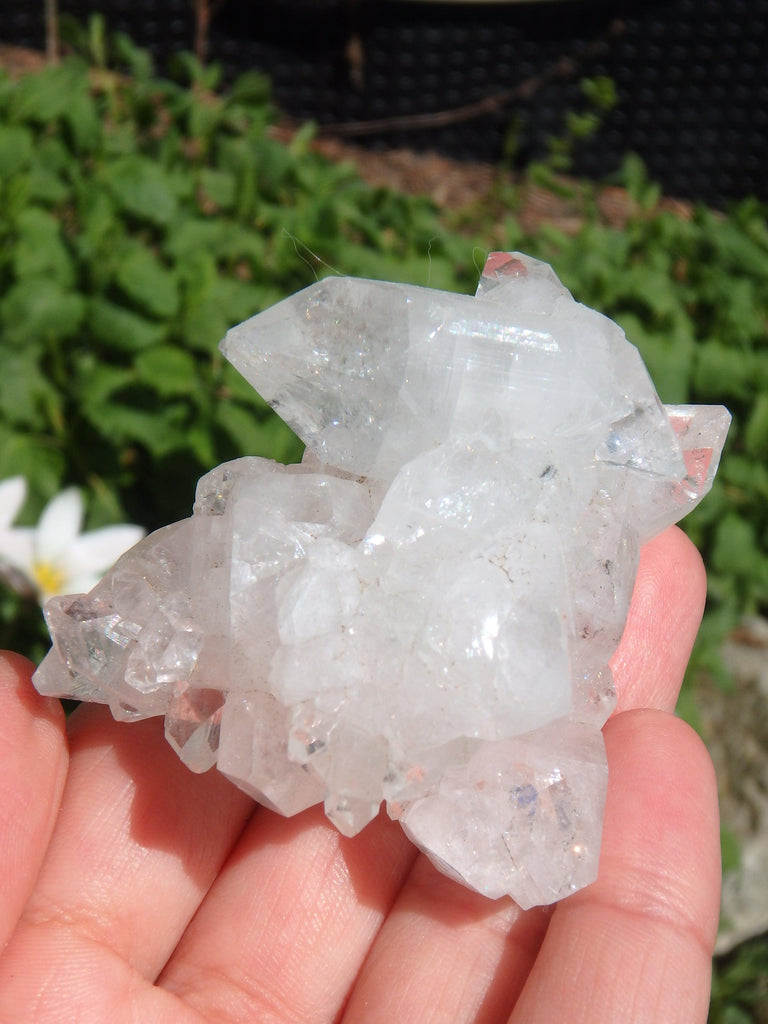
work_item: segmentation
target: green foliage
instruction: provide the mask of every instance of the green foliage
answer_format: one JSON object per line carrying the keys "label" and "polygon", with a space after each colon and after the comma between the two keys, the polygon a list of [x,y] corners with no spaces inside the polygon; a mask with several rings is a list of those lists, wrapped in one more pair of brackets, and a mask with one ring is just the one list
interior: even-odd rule
{"label": "green foliage", "polygon": [[709,1018],[709,1024],[759,1024],[768,1020],[768,937],[763,937],[738,947],[732,954],[715,962]]}
{"label": "green foliage", "polygon": [[[618,98],[613,80],[605,76],[583,79],[580,84],[584,109],[566,111],[562,131],[548,139],[546,158],[530,163],[527,172],[536,183],[559,194],[568,194],[569,188],[558,175],[571,170],[575,151],[581,145],[596,134],[608,113],[617,105]],[[514,144],[521,131],[520,123],[514,119],[505,146],[507,158],[514,155]]]}

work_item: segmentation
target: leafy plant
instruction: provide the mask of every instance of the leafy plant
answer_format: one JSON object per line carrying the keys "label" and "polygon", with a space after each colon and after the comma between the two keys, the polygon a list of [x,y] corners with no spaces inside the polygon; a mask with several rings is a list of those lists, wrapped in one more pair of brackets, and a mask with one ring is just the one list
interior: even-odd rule
{"label": "leafy plant", "polygon": [[[562,175],[572,170],[574,157],[579,147],[596,134],[610,111],[618,104],[618,98],[614,81],[605,75],[584,79],[579,83],[583,109],[565,111],[561,132],[547,138],[546,155],[540,159],[532,160],[525,169],[525,174],[536,184],[557,194],[568,195],[572,191],[569,183],[565,182]],[[505,161],[514,165],[520,138],[524,128],[524,120],[513,116],[505,143]]]}
{"label": "leafy plant", "polygon": [[762,937],[738,947],[732,954],[715,963],[709,1019],[709,1024],[765,1024],[768,1020],[768,938]]}

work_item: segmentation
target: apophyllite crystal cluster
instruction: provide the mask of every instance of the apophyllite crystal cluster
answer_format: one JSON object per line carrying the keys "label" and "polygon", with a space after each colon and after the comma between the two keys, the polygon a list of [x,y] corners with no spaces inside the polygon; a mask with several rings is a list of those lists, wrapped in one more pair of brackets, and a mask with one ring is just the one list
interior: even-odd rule
{"label": "apophyllite crystal cluster", "polygon": [[89,594],[53,599],[46,608],[54,647],[35,675],[40,692],[106,703],[121,721],[164,715],[167,740],[194,772],[216,767],[258,801],[288,816],[322,801],[329,819],[348,837],[358,832],[385,806],[439,869],[492,898],[510,894],[522,907],[553,902],[596,878],[607,771],[601,728],[615,704],[608,661],[621,639],[642,542],[687,513],[710,488],[730,418],[723,407],[662,406],[638,353],[613,322],[574,301],[548,266],[520,254],[495,253],[488,259],[475,298],[385,282],[332,277],[316,283],[228,332],[222,351],[307,445],[302,464],[285,466],[256,456],[219,466],[199,481],[193,517],[155,532],[129,551]]}

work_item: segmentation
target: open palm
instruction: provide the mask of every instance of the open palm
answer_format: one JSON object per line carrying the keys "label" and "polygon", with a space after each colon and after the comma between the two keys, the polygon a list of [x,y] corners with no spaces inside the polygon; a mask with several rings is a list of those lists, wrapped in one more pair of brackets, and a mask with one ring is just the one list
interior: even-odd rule
{"label": "open palm", "polygon": [[181,764],[164,741],[160,720],[117,725],[102,707],[82,706],[65,726],[58,703],[42,699],[31,689],[29,663],[11,654],[0,665],[0,950],[0,1023],[5,1024],[332,1024],[560,1024],[695,1024],[706,1020],[711,954],[718,916],[720,871],[716,790],[711,763],[697,736],[671,713],[701,614],[705,582],[697,553],[674,527],[645,547],[625,637],[613,662],[620,707],[605,728],[610,778],[599,880],[553,908],[522,911],[509,900],[489,901],[441,875],[412,847],[397,825],[381,815],[353,840],[341,837],[317,808],[287,820],[257,806],[215,771],[196,777]]}

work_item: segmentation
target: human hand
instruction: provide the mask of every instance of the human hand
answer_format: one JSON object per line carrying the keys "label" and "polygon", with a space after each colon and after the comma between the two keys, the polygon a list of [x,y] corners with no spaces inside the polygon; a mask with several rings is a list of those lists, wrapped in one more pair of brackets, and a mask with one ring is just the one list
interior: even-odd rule
{"label": "human hand", "polygon": [[718,920],[720,872],[716,789],[711,762],[697,735],[671,714],[702,611],[705,585],[700,559],[681,532],[672,528],[645,547],[625,635],[613,662],[620,707],[605,728],[610,775],[599,879],[554,907],[523,912],[509,900],[489,901],[439,874],[383,813],[353,840],[340,836],[317,807],[289,820],[258,807],[215,771],[196,777],[184,767],[164,741],[160,720],[118,725],[103,707],[81,706],[65,726],[59,705],[33,692],[28,662],[12,654],[0,663],[0,950],[0,1024],[332,1024],[560,1024],[694,1024],[707,1020],[711,954]]}

